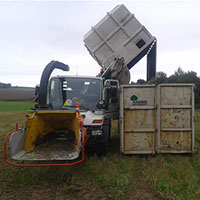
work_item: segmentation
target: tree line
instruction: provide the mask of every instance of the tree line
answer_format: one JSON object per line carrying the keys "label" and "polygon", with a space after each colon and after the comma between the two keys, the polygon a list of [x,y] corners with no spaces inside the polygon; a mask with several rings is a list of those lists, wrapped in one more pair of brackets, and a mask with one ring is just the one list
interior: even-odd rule
{"label": "tree line", "polygon": [[4,83],[0,82],[0,88],[11,88],[12,87],[10,83]]}
{"label": "tree line", "polygon": [[[154,83],[158,83],[156,84],[165,83],[191,83],[195,84],[195,103],[197,107],[200,107],[200,78],[198,77],[196,72],[192,71],[185,72],[180,68],[178,68],[171,76],[167,77],[167,74],[163,72],[158,72],[156,73],[156,77],[151,81],[149,82]],[[142,79],[138,79],[136,83],[131,82],[133,83],[131,84],[145,84],[146,82],[146,81]]]}

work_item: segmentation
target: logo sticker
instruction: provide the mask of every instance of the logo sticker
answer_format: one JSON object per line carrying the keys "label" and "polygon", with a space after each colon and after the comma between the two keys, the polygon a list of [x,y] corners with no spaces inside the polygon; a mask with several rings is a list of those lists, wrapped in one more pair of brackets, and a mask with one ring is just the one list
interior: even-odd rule
{"label": "logo sticker", "polygon": [[132,101],[137,101],[138,97],[136,95],[132,95],[131,98]]}
{"label": "logo sticker", "polygon": [[132,105],[147,105],[147,100],[142,100],[138,101],[138,97],[136,95],[132,95],[130,99],[132,101]]}

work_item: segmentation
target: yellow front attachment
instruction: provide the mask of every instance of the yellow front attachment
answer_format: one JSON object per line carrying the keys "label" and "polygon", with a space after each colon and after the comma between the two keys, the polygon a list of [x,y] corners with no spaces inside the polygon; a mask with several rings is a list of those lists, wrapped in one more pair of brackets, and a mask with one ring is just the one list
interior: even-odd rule
{"label": "yellow front attachment", "polygon": [[76,116],[76,113],[71,111],[39,111],[28,116],[28,121],[27,119],[25,138],[24,150],[27,151],[33,150],[33,149],[42,144],[47,144],[50,140],[52,144],[52,142],[58,140],[63,140],[66,138],[68,139],[68,143],[70,142],[73,146],[74,150],[78,151],[80,138],[80,130],[78,120]]}

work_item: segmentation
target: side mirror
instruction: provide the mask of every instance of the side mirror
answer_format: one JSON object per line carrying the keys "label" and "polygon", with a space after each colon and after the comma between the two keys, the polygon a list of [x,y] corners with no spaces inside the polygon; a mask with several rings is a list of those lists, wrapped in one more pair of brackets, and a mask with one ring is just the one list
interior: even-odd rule
{"label": "side mirror", "polygon": [[97,108],[100,109],[106,109],[106,102],[105,101],[101,99],[101,101],[100,99],[97,105]]}
{"label": "side mirror", "polygon": [[107,81],[105,85],[105,89],[111,89],[111,85],[110,81]]}
{"label": "side mirror", "polygon": [[39,91],[40,87],[38,84],[35,88],[35,92],[32,102],[38,102],[39,95]]}
{"label": "side mirror", "polygon": [[38,85],[36,85],[35,90],[35,95],[38,95],[39,93],[40,86]]}
{"label": "side mirror", "polygon": [[116,97],[117,93],[117,89],[114,85],[114,88],[112,85],[111,90],[111,97]]}
{"label": "side mirror", "polygon": [[105,89],[110,92],[110,96],[113,97],[115,97],[117,94],[117,82],[111,81],[107,81],[105,85]]}
{"label": "side mirror", "polygon": [[111,88],[109,90],[110,93],[111,103],[117,103],[117,88],[115,86],[111,86]]}

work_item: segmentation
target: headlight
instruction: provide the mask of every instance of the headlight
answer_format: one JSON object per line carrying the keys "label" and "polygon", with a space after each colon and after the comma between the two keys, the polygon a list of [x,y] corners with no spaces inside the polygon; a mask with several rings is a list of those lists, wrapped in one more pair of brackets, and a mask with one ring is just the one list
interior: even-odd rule
{"label": "headlight", "polygon": [[92,135],[102,135],[102,130],[92,130]]}

